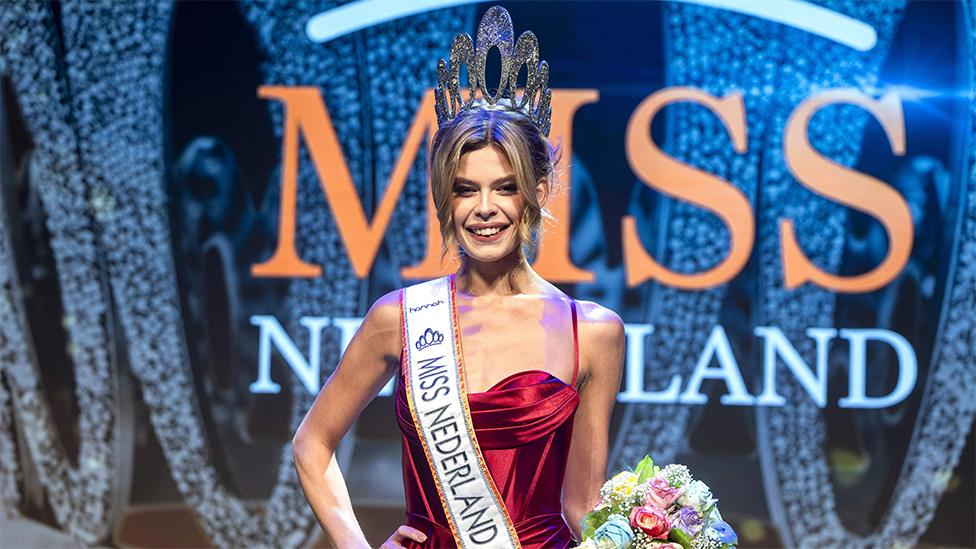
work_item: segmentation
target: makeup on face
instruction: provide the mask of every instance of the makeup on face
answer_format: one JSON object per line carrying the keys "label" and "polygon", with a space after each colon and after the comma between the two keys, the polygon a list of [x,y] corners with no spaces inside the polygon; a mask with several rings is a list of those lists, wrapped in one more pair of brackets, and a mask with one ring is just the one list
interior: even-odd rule
{"label": "makeup on face", "polygon": [[456,236],[466,255],[478,261],[495,261],[508,255],[520,244],[516,229],[521,218],[523,206],[523,200],[518,191],[514,173],[508,160],[502,152],[491,145],[464,154],[459,163],[452,190],[452,201]]}

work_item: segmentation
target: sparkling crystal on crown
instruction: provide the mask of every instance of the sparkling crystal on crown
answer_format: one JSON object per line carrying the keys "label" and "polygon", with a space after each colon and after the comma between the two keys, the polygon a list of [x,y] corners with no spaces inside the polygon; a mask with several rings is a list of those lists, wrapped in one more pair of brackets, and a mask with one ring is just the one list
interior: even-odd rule
{"label": "sparkling crystal on crown", "polygon": [[[551,105],[551,90],[548,86],[549,68],[547,61],[539,61],[539,49],[537,37],[530,31],[525,31],[515,41],[512,21],[509,12],[500,6],[493,6],[482,16],[477,33],[477,44],[473,43],[470,35],[466,33],[456,35],[451,46],[449,63],[440,58],[437,67],[437,85],[435,89],[435,107],[439,126],[443,126],[464,110],[484,104],[497,105],[519,111],[532,119],[543,134],[548,136],[550,127]],[[493,47],[497,47],[501,58],[501,74],[494,94],[488,92],[486,73],[486,63],[489,51]],[[466,99],[461,96],[460,81],[460,69],[462,64],[468,67],[468,95]],[[526,69],[526,81],[523,92],[516,97],[518,76],[523,65]]]}

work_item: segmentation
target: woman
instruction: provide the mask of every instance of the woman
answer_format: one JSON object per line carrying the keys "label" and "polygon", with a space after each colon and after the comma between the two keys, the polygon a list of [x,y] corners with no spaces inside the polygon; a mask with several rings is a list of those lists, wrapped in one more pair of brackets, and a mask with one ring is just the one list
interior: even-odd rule
{"label": "woman", "polygon": [[[338,547],[368,547],[355,516],[333,451],[354,420],[392,375],[399,375],[395,398],[398,423],[403,433],[403,463],[407,518],[382,547],[441,547],[475,543],[489,546],[568,547],[580,534],[580,520],[598,499],[606,471],[609,421],[621,377],[624,349],[623,325],[616,314],[594,303],[574,301],[534,272],[525,256],[533,245],[553,183],[554,155],[545,135],[548,129],[548,90],[544,90],[547,104],[535,109],[517,109],[515,100],[468,102],[450,113],[439,99],[440,126],[431,149],[431,187],[445,248],[458,245],[463,260],[456,275],[385,295],[370,308],[359,330],[299,428],[292,444],[301,485],[322,527]],[[479,40],[486,25],[511,24],[505,11],[492,7],[481,22]],[[441,292],[437,300],[412,301],[422,287]],[[432,330],[425,314],[445,323]],[[457,415],[445,412],[460,403]],[[442,368],[439,359],[454,365]]]}

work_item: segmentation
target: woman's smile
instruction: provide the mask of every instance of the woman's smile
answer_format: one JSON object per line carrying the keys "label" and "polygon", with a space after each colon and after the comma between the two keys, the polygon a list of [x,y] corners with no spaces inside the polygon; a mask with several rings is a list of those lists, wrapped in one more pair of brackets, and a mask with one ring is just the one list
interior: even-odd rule
{"label": "woman's smile", "polygon": [[487,225],[471,226],[465,228],[472,235],[475,241],[487,243],[494,242],[502,238],[511,225],[509,224],[491,224]]}

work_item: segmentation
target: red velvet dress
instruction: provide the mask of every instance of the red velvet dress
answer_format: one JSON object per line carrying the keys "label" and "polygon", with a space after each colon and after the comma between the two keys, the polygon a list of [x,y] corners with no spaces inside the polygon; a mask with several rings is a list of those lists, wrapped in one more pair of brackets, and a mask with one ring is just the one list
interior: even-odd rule
{"label": "red velvet dress", "polygon": [[[573,545],[572,533],[561,515],[561,495],[575,412],[580,401],[575,387],[578,364],[578,346],[575,302],[571,302],[573,323],[575,362],[572,386],[541,370],[522,371],[501,380],[485,392],[467,394],[476,436],[489,472],[503,500],[523,548],[561,548]],[[406,502],[406,523],[428,535],[423,545],[407,539],[404,543],[407,548],[439,548],[456,546],[407,403],[404,380],[401,373],[395,392],[395,404],[398,423],[403,435],[402,452],[403,479]]]}

